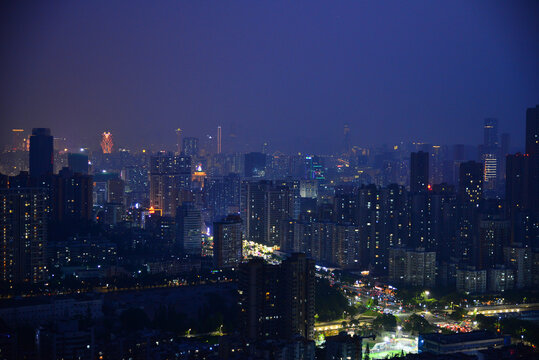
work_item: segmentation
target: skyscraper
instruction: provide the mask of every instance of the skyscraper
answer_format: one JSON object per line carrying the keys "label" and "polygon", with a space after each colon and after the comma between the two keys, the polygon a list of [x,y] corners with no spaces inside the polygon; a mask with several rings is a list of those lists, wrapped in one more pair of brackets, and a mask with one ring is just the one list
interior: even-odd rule
{"label": "skyscraper", "polygon": [[240,265],[239,287],[242,328],[242,332],[245,338],[253,340],[267,338],[292,339],[297,336],[312,340],[314,336],[315,296],[315,264],[313,260],[306,258],[305,254],[295,253],[289,258],[284,260],[281,265],[269,265],[264,263],[262,259],[254,259]]}
{"label": "skyscraper", "polygon": [[190,189],[191,173],[191,158],[187,156],[176,156],[171,153],[161,152],[151,157],[150,162],[150,205],[155,209],[161,209],[163,214],[169,216],[174,216],[177,208],[180,203],[180,195],[181,189]]}
{"label": "skyscraper", "polygon": [[177,155],[181,155],[182,153],[182,132],[181,128],[178,128],[175,130],[177,139],[176,148],[177,149],[176,153]]}
{"label": "skyscraper", "polygon": [[101,146],[103,154],[108,154],[112,153],[113,147],[114,146],[112,133],[108,132],[104,132],[102,135]]}
{"label": "skyscraper", "polygon": [[526,112],[526,139],[525,148],[526,154],[529,154],[531,156],[539,156],[539,104],[534,108],[528,108]]}
{"label": "skyscraper", "polygon": [[462,262],[471,265],[475,265],[478,260],[479,234],[479,220],[478,215],[480,202],[483,192],[483,164],[469,160],[469,162],[465,162],[460,165],[458,201],[459,234],[458,237],[456,255]]}
{"label": "skyscraper", "polygon": [[484,120],[484,146],[487,147],[494,148],[498,146],[498,120],[494,118],[488,118]]}
{"label": "skyscraper", "polygon": [[69,153],[68,156],[68,167],[74,172],[72,173],[88,174],[88,157],[86,154],[74,153]]}
{"label": "skyscraper", "polygon": [[306,257],[304,253],[295,253],[281,263],[281,274],[283,286],[283,308],[281,309],[283,316],[283,325],[281,330],[284,338],[291,339],[297,335],[310,340],[314,339],[315,298],[315,261]]}
{"label": "skyscraper", "polygon": [[20,283],[38,283],[46,280],[48,274],[46,253],[47,245],[47,223],[49,208],[49,197],[47,189],[37,188],[0,189],[0,281],[10,285]]}
{"label": "skyscraper", "polygon": [[348,154],[349,153],[351,148],[350,133],[350,129],[349,124],[344,124],[343,137],[344,137],[343,142],[343,147],[344,153]]}
{"label": "skyscraper", "polygon": [[484,189],[486,195],[495,194],[498,186],[498,182],[500,163],[500,149],[498,137],[498,120],[493,118],[488,118],[484,120],[484,140],[483,144],[480,148],[480,154],[481,160],[484,164],[484,171],[483,175]]}
{"label": "skyscraper", "polygon": [[185,137],[183,140],[183,149],[182,153],[183,155],[192,157],[194,156],[198,156],[199,150],[199,139],[194,137]]}
{"label": "skyscraper", "polygon": [[52,209],[53,219],[57,221],[71,221],[84,220],[88,221],[92,219],[93,193],[93,186],[92,177],[86,174],[75,173],[69,168],[63,168],[58,175],[54,175],[53,186]]}
{"label": "skyscraper", "polygon": [[54,139],[49,128],[34,128],[30,137],[30,155],[29,160],[30,176],[36,178],[41,178],[48,175],[52,175],[53,171],[54,156],[53,149],[53,143]]}
{"label": "skyscraper", "polygon": [[221,126],[218,126],[217,131],[217,154],[221,154],[222,150],[222,131]]}
{"label": "skyscraper", "polygon": [[410,189],[412,193],[426,192],[427,190],[429,175],[429,154],[426,152],[421,151],[417,152],[411,152],[411,162],[410,185]]}
{"label": "skyscraper", "polygon": [[230,215],[220,221],[214,222],[213,228],[214,238],[214,243],[213,247],[214,253],[214,262],[216,266],[220,268],[238,266],[242,259],[242,223],[239,215]]}
{"label": "skyscraper", "polygon": [[267,159],[265,154],[256,152],[252,152],[244,155],[244,177],[260,177],[264,175],[265,171],[266,163]]}
{"label": "skyscraper", "polygon": [[187,255],[200,256],[202,243],[201,228],[202,223],[200,210],[197,209],[192,202],[185,202],[180,206],[179,206],[176,213],[177,239],[177,243],[183,255]]}

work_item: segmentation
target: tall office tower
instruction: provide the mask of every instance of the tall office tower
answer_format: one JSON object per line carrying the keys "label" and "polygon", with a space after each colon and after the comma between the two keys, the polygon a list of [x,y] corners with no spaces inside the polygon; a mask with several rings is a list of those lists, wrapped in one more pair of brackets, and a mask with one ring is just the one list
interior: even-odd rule
{"label": "tall office tower", "polygon": [[176,154],[178,155],[182,155],[182,132],[181,128],[178,128],[175,130],[176,134],[177,141],[176,146]]}
{"label": "tall office tower", "polygon": [[56,221],[69,221],[84,220],[88,221],[92,219],[93,195],[93,184],[92,177],[86,174],[75,173],[69,168],[63,168],[53,179],[52,212],[52,218]]}
{"label": "tall office tower", "polygon": [[506,159],[506,201],[507,215],[512,218],[516,212],[529,209],[531,206],[530,202],[532,200],[528,191],[529,187],[530,171],[530,157],[525,154],[518,153],[513,155],[508,155]]}
{"label": "tall office tower", "polygon": [[430,163],[429,167],[430,171],[429,176],[429,184],[441,184],[444,180],[444,171],[445,155],[446,151],[445,147],[438,145],[433,145],[430,150],[429,156],[430,158],[429,163]]}
{"label": "tall office tower", "polygon": [[279,293],[282,288],[282,280],[279,273],[279,266],[265,264],[263,258],[253,258],[249,262],[240,264],[239,279],[238,284],[241,331],[244,338],[251,341],[267,338],[275,338],[279,337],[282,323],[281,300]]}
{"label": "tall office tower", "polygon": [[474,262],[477,258],[477,254],[473,251],[478,249],[479,236],[478,225],[478,211],[483,191],[483,165],[477,162],[469,161],[461,164],[459,178],[458,204],[459,232],[457,247],[457,256],[460,261],[474,266]]}
{"label": "tall office tower", "polygon": [[512,242],[519,242],[525,245],[534,247],[539,246],[539,201],[535,200],[539,197],[539,180],[537,177],[537,162],[538,156],[533,157],[526,154],[518,154],[508,155],[506,159],[506,213],[511,223],[511,236]]}
{"label": "tall office tower", "polygon": [[526,112],[526,141],[525,148],[526,154],[529,154],[531,156],[539,156],[539,104],[534,108],[528,108]]}
{"label": "tall office tower", "polygon": [[429,156],[428,152],[418,151],[420,152],[411,152],[411,161],[410,184],[410,191],[413,193],[422,193],[427,191],[429,176]]}
{"label": "tall office tower", "polygon": [[73,173],[88,174],[88,155],[84,154],[74,153],[69,153],[68,156],[68,166],[69,168]]}
{"label": "tall office tower", "polygon": [[456,194],[454,186],[446,184],[435,184],[429,196],[429,216],[431,228],[430,237],[431,235],[431,248],[437,252],[438,256],[438,261],[443,261],[448,262],[453,255],[456,244],[457,234],[457,205]]}
{"label": "tall office tower", "polygon": [[181,189],[190,189],[191,173],[191,158],[188,156],[176,156],[169,152],[160,152],[150,158],[150,205],[155,209],[161,209],[163,215],[174,216],[177,208],[180,202]]}
{"label": "tall office tower", "polygon": [[466,160],[466,150],[465,145],[461,144],[455,144],[453,147],[453,156],[451,165],[449,170],[451,174],[447,177],[451,180],[447,181],[452,185],[458,186],[460,164]]}
{"label": "tall office tower", "polygon": [[315,298],[315,264],[314,260],[308,258],[302,253],[295,253],[281,263],[281,273],[283,288],[283,325],[281,329],[283,338],[291,339],[298,335],[310,340],[314,339]]}
{"label": "tall office tower", "polygon": [[212,211],[212,218],[216,220],[220,219],[232,213],[240,213],[240,196],[241,182],[239,174],[230,174],[226,176],[215,178],[210,178],[206,183],[204,190],[206,194],[207,207]]}
{"label": "tall office tower", "polygon": [[266,200],[266,190],[270,185],[270,183],[265,181],[258,182],[248,182],[245,186],[245,195],[244,199],[245,203],[245,211],[241,212],[245,215],[245,222],[246,240],[253,241],[259,243],[265,243],[267,221]]}
{"label": "tall office tower", "polygon": [[177,239],[177,243],[183,255],[201,256],[202,239],[201,232],[202,223],[200,210],[197,209],[192,202],[185,202],[180,206],[179,206],[176,213]]}
{"label": "tall office tower", "polygon": [[479,234],[478,261],[477,265],[479,269],[488,269],[504,263],[504,259],[503,250],[504,246],[509,246],[510,240],[510,221],[501,219],[489,217],[480,220],[479,228],[480,236]]}
{"label": "tall office tower", "polygon": [[25,136],[25,132],[24,129],[12,129],[12,142],[10,150],[21,151],[26,151],[27,149],[27,140]]}
{"label": "tall office tower", "polygon": [[34,128],[30,137],[30,151],[29,162],[30,176],[34,178],[41,178],[45,176],[53,174],[53,164],[54,160],[53,145],[53,137],[49,128]]}
{"label": "tall office tower", "polygon": [[0,190],[0,280],[7,286],[23,283],[38,283],[46,280],[48,274],[46,253],[47,245],[47,227],[49,207],[49,196],[47,190],[40,188],[14,188]]}
{"label": "tall office tower", "polygon": [[228,215],[225,219],[213,223],[214,245],[213,244],[214,258],[214,262],[217,267],[224,268],[237,267],[242,260],[242,222],[239,215]]}
{"label": "tall office tower", "polygon": [[183,140],[183,150],[182,154],[186,156],[195,157],[197,157],[199,153],[199,139],[195,137],[185,137]]}
{"label": "tall office tower", "polygon": [[350,133],[350,129],[349,124],[344,124],[344,128],[343,135],[344,136],[343,143],[343,149],[344,153],[348,154],[350,152],[351,148]]}
{"label": "tall office tower", "polygon": [[265,154],[256,152],[252,152],[244,155],[244,176],[248,178],[253,177],[263,177],[265,173],[266,164],[267,158]]}
{"label": "tall office tower", "polygon": [[492,191],[496,190],[497,183],[498,177],[498,165],[499,161],[498,157],[496,153],[485,153],[481,156],[484,163],[484,170],[483,179],[484,183],[485,191]]}
{"label": "tall office tower", "polygon": [[222,131],[221,126],[218,126],[217,129],[217,154],[221,154],[222,150]]}
{"label": "tall office tower", "polygon": [[109,132],[104,132],[102,135],[101,143],[100,143],[102,150],[103,154],[111,154],[113,150],[114,143],[112,134]]}
{"label": "tall office tower", "polygon": [[125,203],[125,182],[120,179],[108,179],[107,182],[107,202],[109,203],[121,205],[123,206]]}
{"label": "tall office tower", "polygon": [[502,133],[501,136],[501,141],[499,157],[499,166],[498,177],[499,183],[503,185],[505,184],[506,168],[506,158],[508,154],[509,156],[510,142],[510,135],[507,133]]}
{"label": "tall office tower", "polygon": [[490,195],[496,195],[497,193],[500,162],[500,150],[498,138],[498,120],[493,118],[489,118],[484,120],[484,141],[482,146],[480,146],[480,156],[481,160],[484,164],[484,172],[483,177],[485,194]]}
{"label": "tall office tower", "polygon": [[489,148],[493,148],[498,147],[498,120],[494,118],[488,118],[484,120],[484,146]]}

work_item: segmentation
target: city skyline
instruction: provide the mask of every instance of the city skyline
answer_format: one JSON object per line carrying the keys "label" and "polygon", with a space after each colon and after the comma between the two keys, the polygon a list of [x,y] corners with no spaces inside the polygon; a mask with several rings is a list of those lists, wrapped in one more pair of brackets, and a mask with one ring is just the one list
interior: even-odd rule
{"label": "city skyline", "polygon": [[526,0],[432,1],[254,2],[124,1],[109,2],[0,2],[0,328],[0,360],[37,359],[136,359],[321,360],[539,358],[539,1]]}

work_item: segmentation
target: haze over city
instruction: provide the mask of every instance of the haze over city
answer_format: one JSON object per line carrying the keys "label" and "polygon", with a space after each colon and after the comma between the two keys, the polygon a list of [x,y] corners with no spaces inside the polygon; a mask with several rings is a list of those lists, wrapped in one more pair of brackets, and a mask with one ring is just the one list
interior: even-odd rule
{"label": "haze over city", "polygon": [[481,140],[480,122],[487,117],[499,118],[501,132],[509,132],[513,139],[524,137],[523,110],[539,99],[539,31],[537,23],[539,4],[535,1],[458,1],[443,2],[422,1],[406,2],[259,2],[239,1],[230,3],[188,2],[61,2],[32,4],[8,1],[1,4],[0,112],[1,140],[7,142],[9,129],[45,126],[54,129],[54,134],[75,144],[97,148],[102,131],[111,131],[120,147],[137,148],[148,147],[172,149],[176,140],[174,130],[180,127],[187,136],[215,135],[217,125],[222,126],[224,139],[233,132],[242,143],[225,146],[224,151],[259,151],[263,142],[269,142],[271,151],[329,153],[339,150],[343,124],[350,123],[352,143],[362,146],[417,141],[438,144],[474,144]]}

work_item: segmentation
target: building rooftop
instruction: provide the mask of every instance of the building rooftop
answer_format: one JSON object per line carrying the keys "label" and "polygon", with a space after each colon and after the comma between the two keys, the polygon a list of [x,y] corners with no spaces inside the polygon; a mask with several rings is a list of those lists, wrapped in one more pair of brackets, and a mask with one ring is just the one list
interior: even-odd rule
{"label": "building rooftop", "polygon": [[475,331],[467,333],[447,334],[448,335],[436,333],[428,334],[421,334],[421,337],[425,340],[433,341],[442,344],[454,344],[459,343],[479,341],[493,339],[502,338],[502,337],[494,333],[487,331]]}

